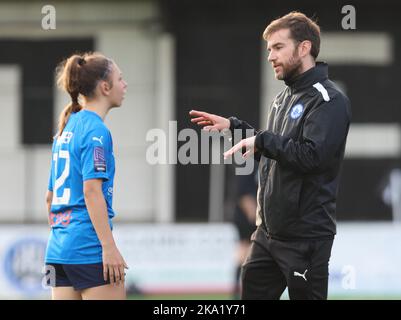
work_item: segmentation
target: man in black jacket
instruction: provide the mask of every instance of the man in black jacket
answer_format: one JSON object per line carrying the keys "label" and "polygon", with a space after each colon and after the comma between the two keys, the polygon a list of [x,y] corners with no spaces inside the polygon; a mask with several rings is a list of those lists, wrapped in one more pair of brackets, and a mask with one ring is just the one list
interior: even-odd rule
{"label": "man in black jacket", "polygon": [[[245,157],[254,153],[260,159],[257,218],[258,227],[252,236],[252,246],[242,269],[242,299],[279,299],[287,286],[290,299],[327,299],[328,281],[328,266],[336,228],[335,211],[340,169],[344,153],[351,115],[349,99],[328,78],[328,64],[316,62],[320,47],[320,30],[317,24],[300,12],[293,12],[271,22],[262,35],[267,42],[268,58],[274,70],[276,79],[285,81],[286,88],[276,96],[269,109],[266,130],[258,132],[253,136],[242,140],[224,154],[226,158],[246,148]],[[191,111],[192,122],[204,127],[205,130],[241,130],[243,135],[246,129],[253,129],[250,125],[234,117],[226,118],[199,111]]]}

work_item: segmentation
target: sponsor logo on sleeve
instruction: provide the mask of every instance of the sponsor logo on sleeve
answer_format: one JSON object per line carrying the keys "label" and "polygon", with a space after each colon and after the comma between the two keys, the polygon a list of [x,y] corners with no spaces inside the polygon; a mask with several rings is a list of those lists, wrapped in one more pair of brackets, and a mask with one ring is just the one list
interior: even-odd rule
{"label": "sponsor logo on sleeve", "polygon": [[96,172],[106,172],[106,161],[105,157],[104,148],[102,147],[95,147],[94,150],[94,168]]}

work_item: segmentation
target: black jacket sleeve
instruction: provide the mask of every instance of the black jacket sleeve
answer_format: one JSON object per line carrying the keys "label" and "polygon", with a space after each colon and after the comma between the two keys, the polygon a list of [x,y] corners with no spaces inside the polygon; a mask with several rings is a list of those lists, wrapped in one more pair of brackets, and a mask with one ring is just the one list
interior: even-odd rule
{"label": "black jacket sleeve", "polygon": [[339,154],[345,142],[349,127],[350,119],[349,100],[341,95],[337,95],[328,102],[323,101],[306,115],[302,128],[302,138],[298,140],[285,136],[274,134],[268,131],[263,131],[258,133],[255,140],[255,145],[262,154],[267,157],[278,161],[281,165],[285,165],[303,173],[309,173],[322,170],[332,163],[332,162]]}
{"label": "black jacket sleeve", "polygon": [[246,130],[253,130],[255,133],[255,129],[249,124],[245,121],[239,119],[235,117],[231,117],[229,118],[230,124],[230,130],[233,137],[234,135],[234,130],[238,129],[241,130],[242,130],[242,138],[240,139],[245,139],[246,137]]}
{"label": "black jacket sleeve", "polygon": [[[249,133],[247,137],[247,130],[253,130],[252,135],[255,135],[257,132],[252,126],[245,121],[239,119],[235,117],[231,117],[229,118],[230,124],[230,129],[233,139],[236,137],[234,133],[234,130],[241,130],[241,139],[245,139],[249,137]],[[260,152],[255,152],[254,157],[255,160],[258,161],[260,160],[261,154]],[[234,141],[237,143],[240,141]]]}

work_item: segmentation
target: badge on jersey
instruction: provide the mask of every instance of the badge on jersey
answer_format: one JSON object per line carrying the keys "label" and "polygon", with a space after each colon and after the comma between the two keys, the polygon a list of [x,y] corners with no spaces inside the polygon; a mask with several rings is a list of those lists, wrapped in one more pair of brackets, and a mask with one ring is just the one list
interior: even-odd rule
{"label": "badge on jersey", "polygon": [[106,162],[104,148],[102,147],[96,146],[98,147],[94,147],[94,157],[93,155],[94,163],[94,168],[96,172],[106,172]]}
{"label": "badge on jersey", "polygon": [[297,119],[302,115],[304,110],[304,106],[303,105],[299,103],[299,104],[294,105],[291,110],[290,115],[291,119],[295,120],[296,119]]}

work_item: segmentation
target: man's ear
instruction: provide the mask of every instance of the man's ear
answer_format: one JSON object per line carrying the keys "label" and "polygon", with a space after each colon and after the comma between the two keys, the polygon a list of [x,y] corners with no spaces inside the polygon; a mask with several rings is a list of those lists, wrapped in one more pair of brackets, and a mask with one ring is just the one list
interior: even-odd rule
{"label": "man's ear", "polygon": [[299,46],[300,50],[299,54],[300,54],[301,57],[308,56],[306,55],[310,54],[312,45],[311,41],[307,40],[305,40],[301,42]]}

